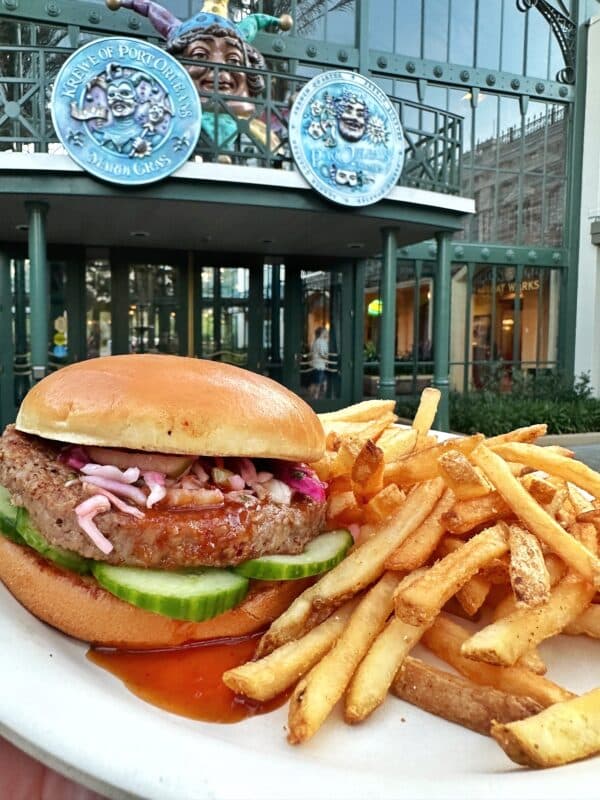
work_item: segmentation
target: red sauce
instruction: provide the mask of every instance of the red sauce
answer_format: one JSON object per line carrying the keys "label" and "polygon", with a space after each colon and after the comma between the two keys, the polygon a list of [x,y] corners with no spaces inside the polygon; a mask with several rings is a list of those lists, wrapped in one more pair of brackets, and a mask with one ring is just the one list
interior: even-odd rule
{"label": "red sauce", "polygon": [[247,699],[234,694],[222,681],[222,676],[225,671],[251,659],[256,648],[257,635],[233,640],[222,639],[216,642],[199,644],[168,650],[144,652],[133,652],[116,650],[92,649],[86,655],[91,661],[119,677],[132,692],[144,700],[170,712],[198,720],[222,723],[234,723],[255,715],[269,712],[280,706],[287,698],[287,694],[264,703]]}

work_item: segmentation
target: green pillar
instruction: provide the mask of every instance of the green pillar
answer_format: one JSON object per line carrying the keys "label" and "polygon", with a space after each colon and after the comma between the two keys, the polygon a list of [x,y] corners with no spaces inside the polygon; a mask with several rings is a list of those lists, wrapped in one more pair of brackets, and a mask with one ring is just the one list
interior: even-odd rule
{"label": "green pillar", "polygon": [[383,229],[383,257],[381,287],[382,313],[380,319],[380,375],[379,394],[382,399],[395,399],[396,394],[395,377],[396,321],[396,260],[397,242],[395,230],[391,229]]}
{"label": "green pillar", "polygon": [[48,204],[41,202],[26,202],[26,207],[28,215],[28,252],[30,264],[30,315],[31,337],[31,355],[33,378],[35,382],[42,379],[47,372],[48,360],[49,319],[50,311],[49,286],[48,268],[46,254],[46,216],[48,209]]}
{"label": "green pillar", "polygon": [[450,326],[451,282],[450,243],[451,233],[436,233],[437,245],[437,254],[434,291],[434,314],[433,337],[434,367],[432,384],[441,391],[441,398],[435,422],[436,429],[448,432],[450,428],[449,415],[449,372]]}
{"label": "green pillar", "polygon": [[14,350],[12,322],[12,294],[10,268],[10,260],[4,252],[0,251],[0,429],[4,428],[8,423],[14,420],[15,414],[15,407],[14,396],[15,392],[13,368]]}

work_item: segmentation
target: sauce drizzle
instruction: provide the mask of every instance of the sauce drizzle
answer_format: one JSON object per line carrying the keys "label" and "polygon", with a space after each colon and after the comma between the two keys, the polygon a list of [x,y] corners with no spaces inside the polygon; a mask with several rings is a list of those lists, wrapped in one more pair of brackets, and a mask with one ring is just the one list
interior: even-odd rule
{"label": "sauce drizzle", "polygon": [[132,692],[142,699],[167,711],[197,720],[221,723],[234,723],[255,715],[270,712],[284,703],[288,693],[265,703],[251,700],[237,695],[225,686],[221,678],[225,671],[252,659],[259,634],[251,636],[234,639],[227,639],[158,651],[131,651],[99,649],[89,649],[87,656],[92,662],[119,677]]}

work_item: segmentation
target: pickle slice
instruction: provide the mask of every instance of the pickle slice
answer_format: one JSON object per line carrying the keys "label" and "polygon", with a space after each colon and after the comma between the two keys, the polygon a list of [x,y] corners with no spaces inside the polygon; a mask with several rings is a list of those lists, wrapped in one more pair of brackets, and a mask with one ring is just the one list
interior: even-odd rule
{"label": "pickle slice", "polygon": [[271,555],[247,561],[235,567],[235,572],[250,578],[269,580],[288,580],[306,577],[322,573],[329,570],[338,564],[344,557],[353,543],[353,538],[346,529],[321,534],[309,543],[301,554],[295,555]]}
{"label": "pickle slice", "polygon": [[5,537],[18,544],[24,544],[23,540],[16,529],[16,521],[18,508],[12,504],[9,491],[4,487],[0,485],[0,531]]}
{"label": "pickle slice", "polygon": [[60,548],[50,544],[31,523],[29,514],[25,508],[18,508],[16,523],[17,532],[25,543],[45,558],[66,569],[82,574],[89,573],[92,561],[81,556],[75,552]]}
{"label": "pickle slice", "polygon": [[141,608],[176,619],[192,621],[202,621],[213,617],[239,604],[247,594],[249,583],[247,579],[228,570],[208,567],[182,571],[157,570],[131,567],[118,567],[95,561],[92,569],[93,575],[101,586],[121,599]]}

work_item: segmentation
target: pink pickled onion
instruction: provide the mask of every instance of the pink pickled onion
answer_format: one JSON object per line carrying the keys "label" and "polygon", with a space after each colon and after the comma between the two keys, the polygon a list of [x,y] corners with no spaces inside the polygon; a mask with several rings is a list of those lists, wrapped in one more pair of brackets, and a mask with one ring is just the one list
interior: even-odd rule
{"label": "pink pickled onion", "polygon": [[110,500],[101,495],[96,494],[78,505],[75,510],[77,516],[78,524],[96,546],[105,554],[110,553],[113,549],[113,545],[102,533],[95,524],[93,520],[96,514],[110,510]]}
{"label": "pink pickled onion", "polygon": [[69,466],[79,470],[81,467],[90,462],[89,456],[83,447],[79,446],[73,446],[65,448],[59,455],[58,459],[61,463],[65,463]]}
{"label": "pink pickled onion", "polygon": [[283,463],[280,467],[280,477],[286,484],[299,493],[307,496],[317,502],[324,502],[326,498],[325,490],[327,485],[320,481],[315,472],[304,464],[295,464]]}
{"label": "pink pickled onion", "polygon": [[101,465],[93,463],[85,463],[80,469],[85,475],[99,477],[127,484],[133,484],[139,479],[140,473],[140,469],[132,467],[128,468],[124,471],[115,466],[109,465]]}
{"label": "pink pickled onion", "polygon": [[90,484],[88,478],[82,480],[84,486],[88,485],[98,494],[100,494],[108,498],[113,505],[119,510],[125,513],[127,513],[138,518],[144,518],[144,513],[139,509],[124,502],[123,500],[104,488],[99,487],[95,484]]}
{"label": "pink pickled onion", "polygon": [[130,499],[138,505],[145,506],[146,502],[146,496],[140,488],[127,484],[97,476],[86,476],[81,479],[93,485],[104,489],[116,495]]}
{"label": "pink pickled onion", "polygon": [[242,476],[235,474],[228,478],[229,485],[233,491],[240,491],[244,489],[246,484]]}
{"label": "pink pickled onion", "polygon": [[257,472],[255,466],[249,458],[239,458],[239,473],[247,485],[251,486],[252,484],[257,482]]}
{"label": "pink pickled onion", "polygon": [[167,490],[165,484],[165,474],[154,471],[148,471],[143,473],[143,479],[151,491],[146,500],[146,507],[150,508],[165,497],[167,493]]}

